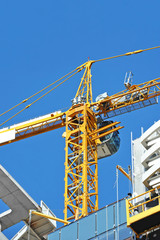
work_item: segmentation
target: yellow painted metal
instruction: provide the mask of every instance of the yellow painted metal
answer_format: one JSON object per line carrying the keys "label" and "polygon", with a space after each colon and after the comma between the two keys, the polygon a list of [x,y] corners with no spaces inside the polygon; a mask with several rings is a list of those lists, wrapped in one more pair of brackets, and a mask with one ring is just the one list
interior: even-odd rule
{"label": "yellow painted metal", "polygon": [[94,135],[105,130],[114,126],[120,123],[121,122],[114,122],[108,125],[98,129],[90,134],[91,135],[89,136]]}
{"label": "yellow painted metal", "polygon": [[70,109],[66,114],[66,145],[65,150],[66,154],[65,167],[65,195],[64,193],[65,201],[64,218],[66,221],[70,219],[79,218],[83,217],[97,210],[98,210],[98,177],[97,154],[97,150],[96,141],[91,138],[89,134],[97,129],[97,124],[94,112],[85,104],[83,105],[80,104],[75,107]]}
{"label": "yellow painted metal", "polygon": [[122,172],[130,181],[132,181],[131,176],[130,178],[129,174],[127,174],[121,166],[117,165],[116,168]]}
{"label": "yellow painted metal", "polygon": [[[139,221],[151,216],[156,213],[160,212],[160,195],[153,197],[152,196],[153,193],[159,189],[160,189],[160,187],[157,187],[135,197],[134,198],[126,199],[126,209],[127,223],[127,227],[129,227],[138,235],[140,235],[149,230],[157,228],[157,224],[156,226],[151,227],[151,229],[146,229],[145,231],[141,231],[143,232],[137,234],[135,230],[131,225]],[[157,198],[158,200],[158,204],[155,206],[148,208],[146,206],[147,203],[151,202],[156,200]],[[135,209],[140,209],[140,212],[137,212],[135,215]],[[144,199],[142,202],[142,198]],[[149,200],[146,200],[147,199]]]}
{"label": "yellow painted metal", "polygon": [[41,119],[33,119],[32,121],[26,122],[11,126],[10,128],[3,131],[3,129],[0,133],[8,132],[14,130],[15,130],[15,139],[12,140],[7,142],[1,143],[0,142],[0,146],[8,144],[14,142],[39,134],[56,129],[60,128],[65,126],[65,117],[64,119],[65,113],[59,113],[54,115],[52,114],[51,113],[49,117],[45,117]]}
{"label": "yellow painted metal", "polygon": [[59,218],[48,215],[35,211],[30,210],[31,214],[32,214],[43,217],[49,219],[57,221],[65,224],[69,224],[71,222],[67,221],[63,220],[64,219],[59,219]]}
{"label": "yellow painted metal", "polygon": [[92,90],[91,73],[91,69],[92,63],[95,61],[87,61],[89,62],[85,63],[85,69],[82,79],[75,97],[76,99],[79,95],[80,96],[84,98],[85,98],[86,102],[87,103],[91,103],[93,102],[92,95]]}
{"label": "yellow painted metal", "polygon": [[[105,99],[99,102],[95,102],[90,104],[90,107],[96,107],[96,113],[94,114],[99,115],[103,114],[105,115],[113,111],[133,105],[133,104],[142,102],[145,100],[150,100],[160,95],[160,78],[156,78],[147,82],[137,85],[132,86],[129,90],[125,90],[119,93],[109,96]],[[0,146],[7,144],[33,136],[37,134],[38,134],[52,130],[65,126],[65,119],[62,117],[65,116],[65,112],[63,113],[62,113],[58,116],[54,116],[46,119],[35,121],[33,118],[33,122],[30,122],[25,124],[18,127],[11,127],[11,128],[7,130],[1,131],[1,133],[15,129],[16,131],[16,139],[0,144]],[[54,121],[56,122],[55,123],[53,127],[49,127],[49,121],[55,120],[56,118],[61,120]],[[129,101],[122,101],[123,97],[124,97],[127,96],[128,100]],[[37,131],[36,124],[41,124],[41,130],[40,127]],[[84,69],[86,64],[82,65],[80,69]],[[91,62],[87,62],[91,67],[92,61]],[[79,91],[76,93],[80,93],[80,88],[79,86]],[[32,132],[28,132],[28,130],[31,130],[32,128]],[[82,82],[81,82],[80,86],[83,86]],[[144,90],[146,93],[145,95],[143,92]],[[139,97],[137,98],[138,93]],[[90,99],[90,97],[87,98]]]}
{"label": "yellow painted metal", "polygon": [[128,223],[127,222],[127,226],[129,226],[133,223],[145,218],[149,216],[154,214],[155,213],[159,212],[160,210],[160,205],[158,205],[149,209],[145,211],[144,204],[140,206],[142,206],[142,212],[137,214],[138,215],[131,216],[133,217],[128,219],[130,219]]}
{"label": "yellow painted metal", "polygon": [[[148,194],[151,200],[151,193],[156,192],[154,191],[160,189],[160,187],[158,187],[153,189],[152,189],[145,192],[139,195],[129,199],[128,200],[131,204],[131,201],[135,200],[139,198]],[[132,206],[133,206],[133,205],[132,204]]]}
{"label": "yellow painted metal", "polygon": [[[137,103],[137,104],[142,102],[142,103],[147,100],[149,101],[154,98],[155,98],[160,95],[160,78],[155,78],[157,79],[154,79],[138,85],[133,85],[129,90],[127,89],[111,96],[109,96],[102,100],[101,101],[92,103],[91,106],[97,107],[96,108],[96,115],[107,114],[113,111],[120,109],[125,108],[132,105]],[[126,99],[127,97],[127,101]]]}
{"label": "yellow painted metal", "polygon": [[127,52],[127,53],[115,56],[101,59],[96,60],[93,62],[98,62],[106,60],[108,60],[121,57],[125,56],[129,56],[135,54],[142,53],[142,52],[151,50],[155,49],[160,48],[160,46],[156,46],[158,47],[147,48],[149,49],[144,49],[136,50],[131,52]]}
{"label": "yellow painted metal", "polygon": [[[95,140],[105,136],[109,134],[119,130],[125,127],[122,126],[118,126],[120,127],[111,128],[113,129],[107,131],[103,133],[98,135],[99,136],[92,137],[92,140]],[[109,124],[108,126],[110,126]]]}

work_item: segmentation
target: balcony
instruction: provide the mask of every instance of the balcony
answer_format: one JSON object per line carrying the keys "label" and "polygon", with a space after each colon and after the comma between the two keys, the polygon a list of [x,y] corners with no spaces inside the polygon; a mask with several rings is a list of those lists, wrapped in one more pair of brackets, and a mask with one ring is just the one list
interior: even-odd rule
{"label": "balcony", "polygon": [[146,232],[148,232],[159,227],[160,225],[160,187],[156,187],[158,188],[153,189],[133,198],[129,199],[126,200],[126,204],[127,222],[127,227],[129,227],[136,233],[137,237]]}

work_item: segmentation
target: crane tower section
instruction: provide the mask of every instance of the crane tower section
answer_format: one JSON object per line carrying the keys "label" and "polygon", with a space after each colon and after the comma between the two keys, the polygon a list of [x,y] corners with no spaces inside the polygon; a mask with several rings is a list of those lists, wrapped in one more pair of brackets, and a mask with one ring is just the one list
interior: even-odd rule
{"label": "crane tower section", "polygon": [[[66,115],[66,144],[65,151],[66,149],[65,166],[65,205],[64,214],[65,220],[68,220],[76,218],[83,217],[94,211],[98,210],[98,182],[97,175],[98,177],[97,160],[97,151],[96,140],[94,140],[90,134],[97,130],[96,118],[94,112],[89,108],[85,105],[80,105],[75,108],[69,110]],[[70,217],[67,213],[69,209]]]}

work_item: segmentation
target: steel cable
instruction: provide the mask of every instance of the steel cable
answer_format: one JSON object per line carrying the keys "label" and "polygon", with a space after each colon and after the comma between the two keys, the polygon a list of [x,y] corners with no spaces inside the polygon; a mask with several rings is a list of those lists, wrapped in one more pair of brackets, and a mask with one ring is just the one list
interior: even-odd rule
{"label": "steel cable", "polygon": [[71,74],[77,70],[77,68],[75,69],[69,73],[59,79],[52,83],[47,86],[34,94],[24,100],[11,108],[1,114],[0,113],[0,117],[12,110],[17,107],[23,103],[27,102],[27,101],[40,93],[45,90],[52,86],[63,79],[64,78]]}
{"label": "steel cable", "polygon": [[80,71],[78,71],[74,73],[63,81],[53,88],[46,93],[44,94],[40,97],[30,104],[28,105],[24,108],[18,112],[8,119],[1,124],[0,125],[1,126],[8,122],[9,121],[22,112],[27,109],[35,103],[41,99],[55,89],[62,84],[75,75]]}

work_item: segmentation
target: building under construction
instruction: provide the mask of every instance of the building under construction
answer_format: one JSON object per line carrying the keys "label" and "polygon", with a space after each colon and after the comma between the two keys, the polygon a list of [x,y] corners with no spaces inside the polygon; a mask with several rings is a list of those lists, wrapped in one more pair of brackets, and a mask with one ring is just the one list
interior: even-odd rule
{"label": "building under construction", "polygon": [[[127,174],[122,167],[117,166],[117,171],[121,171],[132,183],[133,191],[125,199],[117,200],[114,204],[107,205],[100,210],[98,206],[98,160],[115,154],[120,149],[120,140],[119,131],[124,126],[117,126],[121,122],[111,120],[114,117],[123,114],[158,103],[158,97],[160,94],[160,77],[138,85],[132,85],[132,72],[126,73],[124,84],[126,89],[109,97],[106,92],[98,96],[94,103],[92,95],[91,66],[97,62],[108,60],[110,58],[88,61],[60,79],[41,90],[45,90],[55,84],[58,84],[39,98],[28,105],[12,117],[12,118],[30,107],[37,101],[42,98],[64,82],[79,72],[84,71],[80,84],[71,106],[68,110],[64,112],[58,111],[27,121],[4,128],[0,129],[0,146],[9,144],[49,131],[60,128],[65,128],[63,135],[65,139],[65,173],[64,212],[64,219],[59,219],[47,206],[43,201],[39,205],[33,200],[2,166],[0,166],[0,180],[1,184],[0,199],[11,208],[0,215],[1,231],[1,239],[6,239],[2,231],[21,221],[26,224],[12,239],[16,240],[20,239],[33,240],[38,239],[61,240],[78,239],[76,240],[99,239],[117,240],[130,239],[159,239],[159,227],[160,223],[159,219],[160,203],[160,173],[159,158],[160,122],[155,123],[152,127],[142,134],[140,138],[132,141],[132,166]],[[156,47],[150,49],[140,50],[119,55],[111,58],[127,56],[158,48],[160,47]],[[28,98],[22,101],[19,105],[28,101],[39,92]],[[64,227],[57,229],[57,222],[63,223]],[[6,124],[11,118],[0,125]],[[7,111],[13,110],[16,106]]]}

